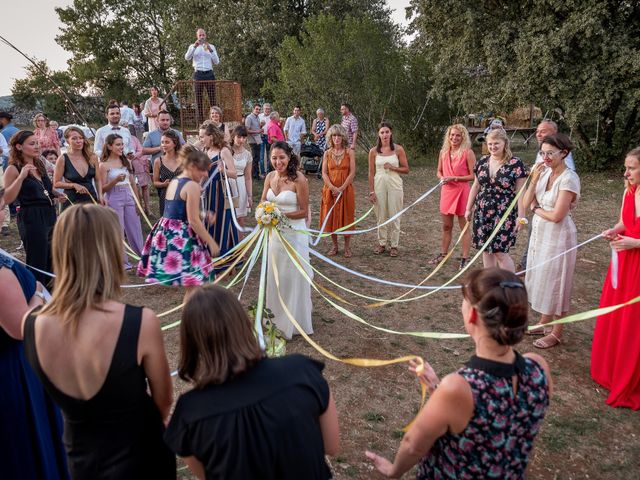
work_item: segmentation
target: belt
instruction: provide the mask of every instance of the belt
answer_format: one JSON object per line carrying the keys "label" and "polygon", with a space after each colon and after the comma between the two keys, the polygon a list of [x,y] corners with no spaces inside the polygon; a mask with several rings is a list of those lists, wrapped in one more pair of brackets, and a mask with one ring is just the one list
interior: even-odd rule
{"label": "belt", "polygon": [[214,71],[212,69],[206,70],[196,70],[198,69],[194,70],[199,73],[206,73]]}
{"label": "belt", "polygon": [[244,172],[243,174],[237,174],[237,177],[241,177],[244,176]]}

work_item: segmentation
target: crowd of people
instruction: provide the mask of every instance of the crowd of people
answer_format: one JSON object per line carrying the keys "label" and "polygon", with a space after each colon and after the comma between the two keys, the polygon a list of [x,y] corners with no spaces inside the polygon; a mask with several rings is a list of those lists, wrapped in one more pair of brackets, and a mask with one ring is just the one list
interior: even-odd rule
{"label": "crowd of people", "polygon": [[[351,105],[341,105],[342,121],[332,123],[319,108],[308,132],[299,105],[283,123],[270,104],[254,105],[240,126],[225,123],[213,91],[204,86],[196,96],[202,121],[196,143],[186,143],[154,87],[144,106],[111,101],[105,111],[107,124],[97,130],[92,143],[81,128],[68,127],[61,137],[43,113],[34,117],[34,131],[14,128],[9,114],[0,111],[2,152],[9,159],[0,171],[0,222],[6,217],[5,204],[18,204],[17,224],[28,267],[0,250],[0,440],[13,448],[1,454],[4,476],[29,479],[176,478],[176,455],[200,478],[328,479],[333,476],[324,455],[336,455],[340,449],[338,408],[320,363],[298,354],[267,359],[244,307],[230,291],[210,284],[225,265],[212,260],[228,254],[241,241],[253,203],[254,181],[263,181],[261,202],[273,202],[287,218],[287,226],[268,241],[266,301],[277,327],[288,340],[299,331],[313,334],[309,255],[310,201],[309,182],[299,165],[303,142],[312,141],[322,150],[319,230],[332,235],[328,256],[338,255],[342,235],[344,257],[352,257],[355,210],[356,149],[362,141]],[[461,287],[461,324],[474,343],[475,352],[464,367],[440,379],[431,365],[414,359],[409,368],[429,392],[429,398],[403,438],[393,462],[369,450],[364,455],[382,475],[397,479],[417,464],[417,478],[524,478],[533,444],[554,391],[549,365],[539,354],[520,354],[515,348],[529,333],[541,336],[532,345],[543,350],[563,343],[562,324],[551,323],[569,313],[576,263],[577,228],[571,216],[580,198],[580,183],[571,154],[573,145],[551,120],[537,126],[538,155],[532,167],[514,155],[504,128],[489,128],[486,137],[487,154],[476,159],[466,127],[457,123],[446,128],[435,174],[440,181],[441,246],[430,264],[441,265],[450,254],[455,216],[462,233],[459,269],[467,268],[471,247],[482,250],[483,267],[466,273]],[[609,391],[608,405],[640,409],[640,338],[637,325],[640,308],[636,303],[597,319],[590,367],[593,379]],[[403,176],[410,173],[406,150],[394,141],[392,124],[382,121],[368,153],[368,199],[374,207],[378,229],[372,254],[399,257],[401,215],[404,205]],[[600,306],[618,305],[640,295],[640,148],[625,157],[625,187],[620,217],[614,226],[601,233],[613,251]],[[129,268],[150,283],[184,287],[178,376],[189,385],[173,408],[173,391],[160,323],[152,309],[124,304],[121,296]],[[219,56],[201,28],[184,56],[193,64],[195,81],[212,79]],[[161,208],[145,241],[140,216],[151,213],[150,186],[156,188]],[[510,251],[519,236],[529,245],[517,268]],[[529,330],[530,308],[540,315],[537,328]],[[204,94],[212,106],[205,119]]]}

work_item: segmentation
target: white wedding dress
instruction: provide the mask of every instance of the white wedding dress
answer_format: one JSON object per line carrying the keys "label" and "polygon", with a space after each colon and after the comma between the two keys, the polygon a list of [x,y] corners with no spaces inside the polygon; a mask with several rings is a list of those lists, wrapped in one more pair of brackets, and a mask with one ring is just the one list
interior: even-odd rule
{"label": "white wedding dress", "polygon": [[[281,296],[290,313],[307,334],[313,334],[312,319],[311,287],[293,263],[276,234],[272,232],[269,245],[268,258],[268,271],[266,295],[266,305],[274,315],[274,322],[287,339],[299,333],[287,316],[278,297],[278,291],[275,282],[273,261],[277,268]],[[314,271],[304,262],[309,262],[309,238],[306,234],[297,233],[292,229],[306,230],[305,218],[288,220],[292,228],[286,228],[279,231],[292,246],[300,258],[300,262],[311,279]],[[276,195],[270,188],[266,196],[267,201],[274,202],[283,213],[299,210],[296,192],[285,190]]]}

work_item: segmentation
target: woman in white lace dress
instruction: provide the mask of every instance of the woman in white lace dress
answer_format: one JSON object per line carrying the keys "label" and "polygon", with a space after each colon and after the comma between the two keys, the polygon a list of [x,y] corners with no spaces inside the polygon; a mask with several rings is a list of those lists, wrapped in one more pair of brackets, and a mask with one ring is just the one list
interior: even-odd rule
{"label": "woman in white lace dress", "polygon": [[[285,142],[274,142],[271,148],[271,162],[274,170],[266,176],[261,201],[274,202],[279,209],[288,217],[291,228],[284,228],[281,232],[286,241],[289,242],[308,276],[312,278],[312,271],[305,262],[309,262],[309,249],[308,236],[294,230],[306,230],[305,220],[308,212],[309,189],[306,177],[298,171],[299,160],[292,150],[291,146]],[[310,285],[296,267],[275,231],[271,233],[268,249],[268,270],[266,298],[267,307],[274,313],[274,323],[287,339],[298,333],[285,311],[283,304],[307,335],[313,333],[311,313],[312,309],[310,289]],[[276,275],[280,286],[276,285]]]}
{"label": "woman in white lace dress", "polygon": [[238,222],[240,226],[244,227],[245,219],[252,205],[252,182],[251,178],[252,158],[251,152],[245,148],[245,146],[248,134],[247,129],[241,125],[235,128],[231,135],[231,147],[233,155],[234,164],[236,168],[237,174],[235,181],[237,186],[238,202],[235,211]]}

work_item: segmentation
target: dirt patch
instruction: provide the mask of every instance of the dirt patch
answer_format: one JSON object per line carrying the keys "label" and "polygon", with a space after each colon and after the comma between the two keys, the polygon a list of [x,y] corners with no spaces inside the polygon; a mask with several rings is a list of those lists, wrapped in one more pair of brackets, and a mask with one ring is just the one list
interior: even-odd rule
{"label": "dirt patch", "polygon": [[[568,325],[565,345],[543,352],[553,371],[556,391],[534,451],[528,478],[636,478],[640,465],[640,416],[628,410],[608,408],[604,403],[607,394],[590,379],[589,370],[591,339],[595,320]],[[419,387],[404,365],[376,368],[357,368],[326,360],[325,375],[333,390],[339,412],[342,449],[338,456],[330,459],[336,479],[358,479],[379,478],[364,458],[364,449],[371,449],[389,457],[395,454],[401,435],[400,430],[418,411]],[[441,376],[460,367],[473,352],[473,344],[470,339],[440,341],[388,334],[368,328],[345,317],[314,293],[313,304],[314,340],[338,357],[389,358],[410,354],[423,355]],[[348,260],[338,255],[337,261],[363,273],[409,283],[417,283],[431,271],[426,260],[439,252],[441,220],[438,211],[439,197],[437,192],[403,217],[399,258],[373,255],[375,232],[353,238],[353,257]],[[440,292],[425,299],[378,308],[364,308],[364,300],[345,294],[346,298],[360,306],[352,310],[373,324],[403,331],[433,331],[463,332],[459,309],[460,293],[456,290]],[[578,229],[578,240],[583,241],[614,224],[618,216],[622,194],[621,178],[611,174],[581,174],[582,197],[574,216]],[[585,311],[597,307],[609,260],[609,249],[603,242],[597,241],[579,249],[571,312]],[[180,303],[183,293],[173,288],[149,287],[126,291],[125,301],[147,306],[160,313]],[[354,290],[377,297],[394,297],[405,290],[367,282],[313,260],[315,266],[338,282]],[[434,167],[413,169],[405,179],[405,205],[437,182]],[[355,181],[357,216],[368,210],[366,172],[361,168]],[[175,368],[179,347],[177,328],[165,334],[169,364]],[[322,360],[321,356],[299,336],[287,344],[287,351],[306,354]],[[309,176],[314,227],[318,217],[321,180]],[[458,252],[429,283],[440,284],[456,274]],[[257,297],[257,275],[254,271],[243,298],[247,304]],[[12,224],[12,236],[2,238],[2,247],[14,253],[19,242]],[[523,235],[512,252],[515,260],[520,258],[526,243]],[[518,348],[522,352],[534,350],[528,337]],[[183,382],[175,380],[176,395],[188,388]],[[375,225],[372,215],[361,224],[362,228]],[[166,324],[179,319],[179,313],[164,317]],[[323,253],[330,248],[328,239],[317,247]],[[262,187],[256,184],[253,192],[260,192]],[[534,312],[531,322],[535,324],[538,316]],[[130,276],[132,282],[140,281]]]}

